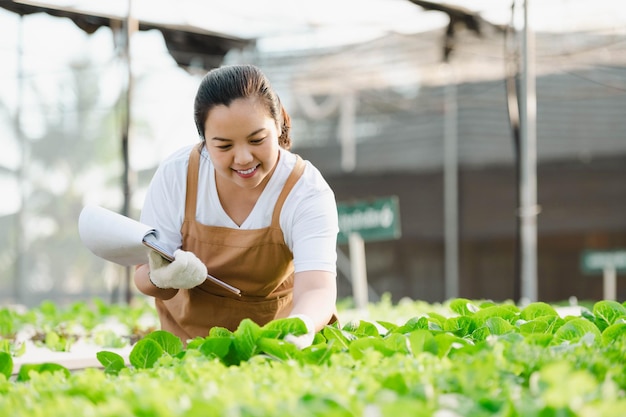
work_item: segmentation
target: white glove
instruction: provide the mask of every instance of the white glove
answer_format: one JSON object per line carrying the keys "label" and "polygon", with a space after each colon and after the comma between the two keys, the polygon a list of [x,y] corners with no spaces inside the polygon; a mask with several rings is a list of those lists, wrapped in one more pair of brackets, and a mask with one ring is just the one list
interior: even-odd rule
{"label": "white glove", "polygon": [[311,346],[312,343],[315,337],[315,325],[313,321],[309,316],[302,314],[295,314],[288,317],[289,318],[297,318],[301,319],[304,323],[307,329],[307,333],[300,335],[296,336],[292,334],[289,334],[285,336],[284,340],[295,345],[297,348],[302,349]]}
{"label": "white glove", "polygon": [[191,252],[179,249],[174,252],[174,261],[170,262],[153,250],[149,250],[148,255],[149,265],[150,269],[149,274],[150,281],[156,286],[162,289],[167,289],[171,288],[178,289],[188,289],[196,287],[205,281],[208,273],[205,264]]}

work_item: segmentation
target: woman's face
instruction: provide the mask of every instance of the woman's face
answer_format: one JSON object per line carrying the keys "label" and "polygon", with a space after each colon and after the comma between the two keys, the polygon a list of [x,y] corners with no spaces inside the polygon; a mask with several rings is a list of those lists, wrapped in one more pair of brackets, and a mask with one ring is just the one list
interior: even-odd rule
{"label": "woman's face", "polygon": [[205,125],[205,132],[206,146],[216,170],[218,181],[225,180],[245,189],[253,189],[267,182],[277,162],[279,152],[277,123],[270,116],[264,104],[259,98],[235,99],[229,106],[220,105],[211,109],[208,113]]}

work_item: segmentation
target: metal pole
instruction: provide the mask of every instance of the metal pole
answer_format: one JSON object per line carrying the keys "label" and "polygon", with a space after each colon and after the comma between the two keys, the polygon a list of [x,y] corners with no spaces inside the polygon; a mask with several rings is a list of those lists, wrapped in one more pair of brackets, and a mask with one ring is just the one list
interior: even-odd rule
{"label": "metal pole", "polygon": [[22,130],[21,125],[23,106],[24,82],[24,61],[23,57],[24,53],[23,49],[24,43],[23,28],[24,17],[20,15],[18,27],[17,58],[17,88],[18,86],[14,124],[15,134],[21,148],[20,163],[18,170],[18,180],[20,192],[20,206],[16,214],[16,224],[17,232],[15,236],[16,249],[15,270],[13,286],[14,296],[14,302],[26,304],[26,300],[22,299],[23,290],[23,283],[27,275],[26,271],[27,241],[26,229],[27,217],[26,208],[27,192],[30,188],[28,177],[28,167],[30,156],[30,149],[29,142]]}
{"label": "metal pole", "polygon": [[[351,286],[353,281],[352,274],[352,266],[351,262],[350,257],[343,252],[338,245],[336,249],[337,257],[337,268],[342,274],[350,283]],[[368,283],[367,284],[368,301],[371,300],[378,301],[380,298],[375,289]]]}
{"label": "metal pole", "polygon": [[352,279],[353,295],[356,309],[362,311],[366,311],[368,304],[368,288],[366,268],[365,247],[363,238],[357,233],[350,233],[349,238],[349,247],[351,267],[351,275]]}
{"label": "metal pole", "polygon": [[518,33],[516,24],[519,7],[516,0],[513,0],[511,8],[511,21],[505,32],[506,81],[506,87],[507,107],[512,134],[515,175],[514,179],[516,200],[515,201],[515,211],[513,214],[515,218],[515,234],[513,290],[512,300],[521,300],[521,240],[520,233],[521,223],[519,214],[520,200],[520,111],[519,83],[520,67],[520,49],[518,43],[519,36],[514,36],[514,31]]}
{"label": "metal pole", "polygon": [[458,162],[457,87],[452,66],[448,63],[443,63],[443,69],[446,75],[445,99],[444,106],[445,111],[444,138],[444,215],[445,255],[445,299],[451,299],[459,296],[459,252],[458,247],[459,243],[458,228],[459,205],[458,192]]}
{"label": "metal pole", "polygon": [[612,261],[611,263],[606,265],[603,269],[603,299],[615,301],[617,299],[616,270],[615,266]]}
{"label": "metal pole", "polygon": [[[133,82],[131,59],[130,43],[132,35],[137,29],[138,22],[133,18],[132,9],[132,1],[128,0],[128,11],[124,33],[125,39],[124,52],[127,72],[126,99],[126,105],[122,137],[122,152],[124,168],[122,182],[124,197],[122,212],[123,215],[130,216],[130,206],[132,198],[132,188],[130,182],[130,170],[131,172],[129,153],[129,140],[131,116],[132,80]],[[130,267],[125,267],[125,303],[130,304],[132,296],[131,287],[131,277],[132,273]]]}
{"label": "metal pole", "polygon": [[341,167],[344,172],[353,172],[356,166],[356,147],[355,128],[356,106],[356,93],[351,90],[347,90],[342,93],[340,105],[339,136],[341,147]]}
{"label": "metal pole", "polygon": [[519,213],[521,224],[521,250],[522,254],[521,265],[522,297],[525,301],[532,302],[537,301],[538,296],[537,285],[537,217],[538,213],[537,198],[536,155],[536,94],[534,56],[534,35],[529,26],[529,6],[530,0],[524,0],[524,20],[522,42],[522,65],[520,89],[521,93],[520,102],[520,148],[521,152],[520,201]]}

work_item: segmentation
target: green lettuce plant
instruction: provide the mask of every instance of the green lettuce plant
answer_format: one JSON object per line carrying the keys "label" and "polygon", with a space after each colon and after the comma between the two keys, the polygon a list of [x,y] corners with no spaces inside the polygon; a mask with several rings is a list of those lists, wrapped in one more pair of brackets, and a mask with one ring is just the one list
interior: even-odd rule
{"label": "green lettuce plant", "polygon": [[621,303],[600,301],[580,316],[560,317],[556,309],[546,303],[532,303],[521,308],[512,304],[458,299],[450,301],[447,312],[438,305],[433,312],[425,311],[400,323],[389,320],[374,321],[356,319],[326,327],[318,333],[311,347],[300,350],[284,340],[285,336],[307,331],[299,319],[280,319],[261,327],[245,319],[235,331],[214,327],[207,337],[193,339],[185,345],[174,335],[158,330],[147,333],[135,343],[127,359],[105,349],[96,354],[102,368],[71,372],[57,364],[28,365],[14,372],[11,353],[0,351],[0,410],[10,410],[13,416],[45,415],[52,417],[71,415],[112,416],[193,416],[216,415],[256,416],[456,416],[483,417],[541,416],[622,417],[626,406],[626,310]]}

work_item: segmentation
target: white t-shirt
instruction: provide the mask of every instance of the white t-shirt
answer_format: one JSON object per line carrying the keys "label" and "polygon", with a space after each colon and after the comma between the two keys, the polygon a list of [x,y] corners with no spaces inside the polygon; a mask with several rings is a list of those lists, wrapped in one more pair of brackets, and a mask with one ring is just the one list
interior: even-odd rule
{"label": "white t-shirt", "polygon": [[[333,192],[318,170],[309,162],[305,160],[306,166],[302,176],[295,185],[286,200],[280,214],[280,226],[284,235],[285,242],[293,253],[295,272],[321,270],[336,273],[336,241],[338,230],[338,218],[335,198]],[[184,218],[187,170],[190,152],[195,144],[180,149],[164,160],[160,165],[150,183],[140,218],[141,222],[156,229],[159,237],[166,249],[172,252],[182,246],[181,228]],[[227,227],[235,229],[257,229],[269,227],[275,204],[284,185],[296,162],[296,155],[288,151],[282,149],[277,167],[247,219],[239,226],[228,216],[222,207],[218,197],[215,179],[215,171],[207,151],[204,147],[201,154],[199,170],[196,221],[205,225]]]}

